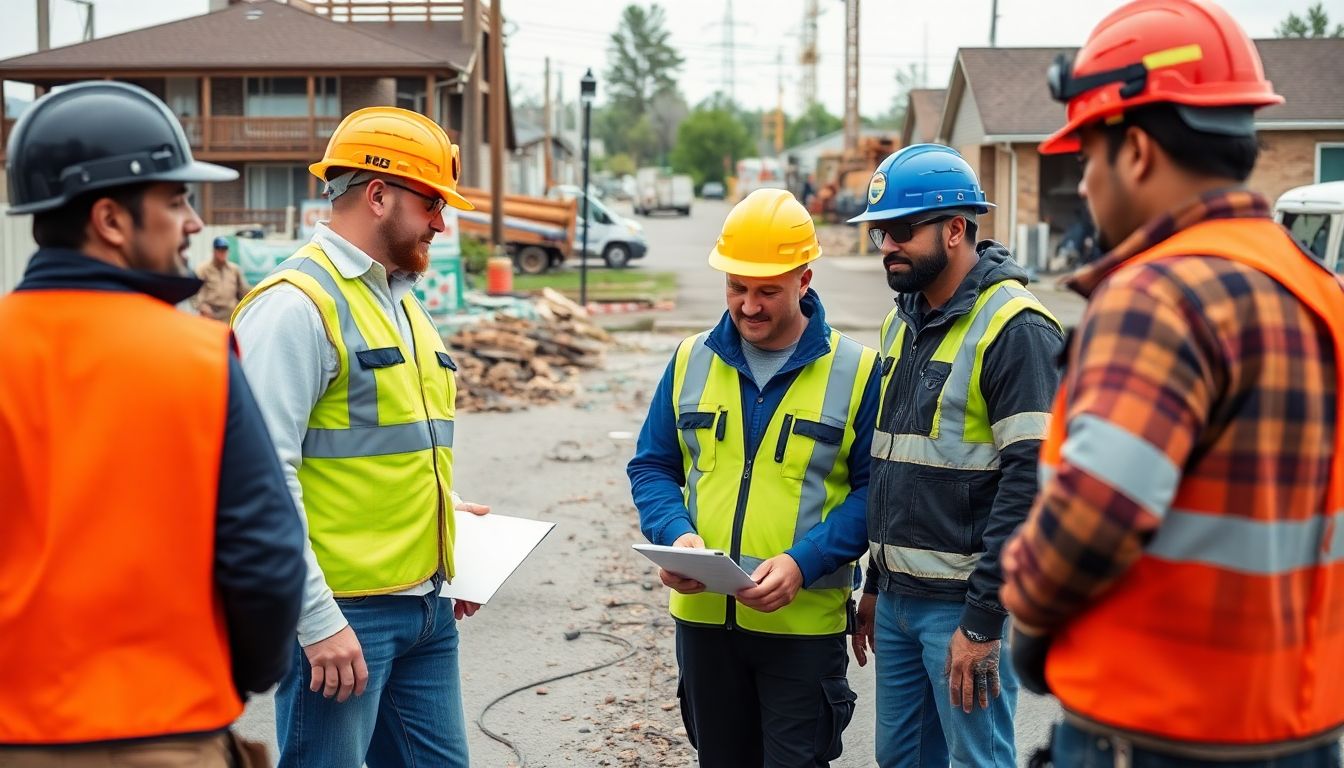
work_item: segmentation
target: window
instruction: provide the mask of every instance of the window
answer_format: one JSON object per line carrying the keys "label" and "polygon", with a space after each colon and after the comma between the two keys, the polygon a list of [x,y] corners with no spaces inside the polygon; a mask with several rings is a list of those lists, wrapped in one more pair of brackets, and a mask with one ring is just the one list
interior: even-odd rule
{"label": "window", "polygon": [[[260,117],[299,117],[308,115],[307,80],[301,77],[280,77],[276,78],[246,78],[245,115]],[[314,79],[314,113],[319,116],[337,117],[341,115],[338,78],[332,77],[319,77]]]}
{"label": "window", "polygon": [[421,78],[408,78],[400,77],[395,79],[396,97],[396,106],[408,110],[423,113],[425,108],[425,80]]}
{"label": "window", "polygon": [[1319,143],[1317,147],[1316,182],[1323,182],[1344,180],[1344,144]]}
{"label": "window", "polygon": [[298,207],[301,201],[307,198],[307,169],[301,165],[249,163],[245,166],[246,208],[253,209],[282,209],[289,206]]}
{"label": "window", "polygon": [[1327,251],[1332,215],[1327,213],[1299,213],[1285,212],[1283,216],[1283,226],[1287,228],[1292,236],[1304,249],[1308,250],[1323,263],[1327,263]]}

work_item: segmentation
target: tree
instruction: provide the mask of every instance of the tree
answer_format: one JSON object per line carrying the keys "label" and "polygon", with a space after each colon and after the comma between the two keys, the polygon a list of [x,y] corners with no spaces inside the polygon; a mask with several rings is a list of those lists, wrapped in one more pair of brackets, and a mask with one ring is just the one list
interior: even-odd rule
{"label": "tree", "polygon": [[1331,31],[1329,18],[1320,1],[1307,8],[1305,17],[1300,17],[1290,12],[1275,30],[1278,38],[1305,38],[1344,37],[1344,24],[1337,24]]}
{"label": "tree", "polygon": [[753,154],[753,144],[750,134],[728,110],[719,108],[713,109],[698,108],[681,123],[677,133],[677,141],[671,157],[673,167],[676,171],[691,174],[697,188],[706,181],[722,181],[738,159]]}
{"label": "tree", "polygon": [[924,87],[924,78],[919,67],[912,63],[901,69],[897,69],[894,76],[896,84],[896,92],[889,110],[884,114],[878,116],[872,120],[864,119],[864,125],[871,127],[900,131],[903,127],[905,120],[909,94],[912,89]]}
{"label": "tree", "polygon": [[655,96],[676,90],[675,76],[685,60],[669,43],[670,33],[664,28],[665,20],[663,9],[655,3],[647,9],[633,4],[625,8],[616,31],[611,34],[608,48],[607,91],[613,103],[627,107],[635,117],[645,115]]}
{"label": "tree", "polygon": [[636,172],[637,166],[635,159],[628,154],[622,152],[609,155],[606,160],[605,168],[617,176],[628,175],[632,175]]}
{"label": "tree", "polygon": [[787,146],[792,146],[833,132],[840,129],[843,125],[841,118],[831,115],[821,103],[814,103],[801,115],[786,128],[785,142]]}
{"label": "tree", "polygon": [[657,94],[650,102],[648,114],[657,142],[657,150],[658,165],[665,165],[675,145],[679,126],[689,113],[689,109],[683,97],[675,89]]}

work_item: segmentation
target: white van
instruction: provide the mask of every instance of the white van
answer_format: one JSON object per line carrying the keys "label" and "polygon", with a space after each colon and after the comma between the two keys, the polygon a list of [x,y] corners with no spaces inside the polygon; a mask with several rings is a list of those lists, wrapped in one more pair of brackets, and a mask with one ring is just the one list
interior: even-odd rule
{"label": "white van", "polygon": [[1274,213],[1275,220],[1283,225],[1300,245],[1333,271],[1344,272],[1344,181],[1335,181],[1294,188],[1283,194],[1276,203]]}
{"label": "white van", "polygon": [[740,159],[736,165],[736,195],[739,200],[760,188],[786,188],[786,181],[783,166],[777,158],[769,157],[754,157]]}
{"label": "white van", "polygon": [[[589,195],[589,219],[592,225],[588,235],[588,256],[600,256],[609,268],[624,268],[630,260],[645,257],[648,248],[642,227],[638,222],[623,217],[610,210],[593,195]],[[577,222],[572,253],[578,254],[582,248],[584,228],[583,215],[583,203],[578,186],[558,185],[549,190],[548,197],[559,199],[578,199]]]}

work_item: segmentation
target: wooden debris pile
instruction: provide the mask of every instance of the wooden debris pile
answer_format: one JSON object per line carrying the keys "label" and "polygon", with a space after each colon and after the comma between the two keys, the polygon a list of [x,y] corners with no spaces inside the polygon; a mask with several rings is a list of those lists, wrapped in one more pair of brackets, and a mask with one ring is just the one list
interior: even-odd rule
{"label": "wooden debris pile", "polygon": [[586,311],[576,303],[550,289],[543,289],[542,295],[533,301],[538,319],[526,319],[498,313],[491,319],[465,327],[446,339],[457,366],[457,408],[466,411],[512,411],[534,403],[546,403],[574,396],[578,370],[602,367],[611,337],[591,321]]}

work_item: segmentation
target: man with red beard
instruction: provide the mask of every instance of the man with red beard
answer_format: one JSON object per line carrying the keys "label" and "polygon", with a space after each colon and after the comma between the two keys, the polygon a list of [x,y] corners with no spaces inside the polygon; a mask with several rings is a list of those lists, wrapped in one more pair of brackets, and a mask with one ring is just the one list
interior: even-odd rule
{"label": "man with red beard", "polygon": [[[308,532],[308,578],[292,668],[278,688],[276,705],[281,767],[301,764],[343,766],[469,766],[459,678],[457,621],[479,607],[439,597],[439,585],[453,578],[452,447],[456,368],[430,318],[410,290],[429,265],[428,244],[444,227],[442,208],[472,209],[455,189],[460,172],[459,150],[436,123],[417,113],[390,107],[371,107],[348,115],[333,134],[324,157],[309,170],[324,181],[333,214],[306,245],[244,297],[232,319],[266,422]],[[460,505],[481,515],[487,507]]]}

